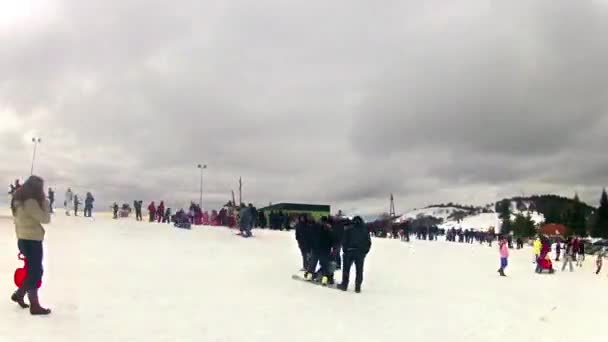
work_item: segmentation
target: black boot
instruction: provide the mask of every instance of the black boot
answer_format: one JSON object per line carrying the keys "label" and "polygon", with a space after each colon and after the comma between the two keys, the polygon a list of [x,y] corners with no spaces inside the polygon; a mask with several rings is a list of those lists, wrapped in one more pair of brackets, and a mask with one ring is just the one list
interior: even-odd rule
{"label": "black boot", "polygon": [[500,276],[505,277],[506,277],[506,276],[503,269],[501,269],[503,268],[499,269],[499,272]]}
{"label": "black boot", "polygon": [[44,308],[40,305],[38,295],[38,291],[37,289],[33,289],[28,291],[28,298],[31,306],[30,309],[30,314],[33,315],[48,315],[52,312],[50,311],[52,310]]}
{"label": "black boot", "polygon": [[361,285],[356,285],[355,287],[355,291],[356,293],[360,293],[361,291]]}
{"label": "black boot", "polygon": [[347,287],[349,286],[345,285],[347,284],[341,283],[337,285],[337,288],[343,291],[347,291]]}
{"label": "black boot", "polygon": [[30,307],[29,305],[25,303],[24,299],[26,292],[25,288],[20,288],[16,291],[15,291],[11,297],[11,300],[16,303],[22,308],[25,309]]}

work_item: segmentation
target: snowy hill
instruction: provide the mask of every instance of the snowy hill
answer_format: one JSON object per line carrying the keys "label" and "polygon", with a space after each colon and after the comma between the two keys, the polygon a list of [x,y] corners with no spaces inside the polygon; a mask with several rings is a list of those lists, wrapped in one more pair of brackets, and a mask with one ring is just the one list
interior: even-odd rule
{"label": "snowy hill", "polygon": [[[494,204],[490,204],[482,208],[466,209],[450,206],[431,206],[426,208],[413,210],[408,212],[396,219],[397,223],[418,218],[424,216],[429,216],[443,220],[439,227],[443,229],[460,228],[464,229],[487,230],[491,227],[500,227],[500,220],[497,212],[483,212],[482,209],[494,208]],[[545,219],[543,215],[537,212],[528,210],[529,204],[522,206],[513,201],[511,204],[512,216],[513,220],[517,214],[527,215],[529,213],[533,221],[538,224],[544,222]],[[457,220],[458,215],[461,219]]]}

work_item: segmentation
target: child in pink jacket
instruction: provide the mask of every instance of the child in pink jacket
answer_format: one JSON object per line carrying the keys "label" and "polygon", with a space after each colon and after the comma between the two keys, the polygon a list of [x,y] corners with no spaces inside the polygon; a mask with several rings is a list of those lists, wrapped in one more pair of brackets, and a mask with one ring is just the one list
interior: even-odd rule
{"label": "child in pink jacket", "polygon": [[500,239],[499,243],[500,263],[500,267],[498,271],[499,275],[505,277],[504,269],[507,267],[509,254],[507,241],[504,236]]}

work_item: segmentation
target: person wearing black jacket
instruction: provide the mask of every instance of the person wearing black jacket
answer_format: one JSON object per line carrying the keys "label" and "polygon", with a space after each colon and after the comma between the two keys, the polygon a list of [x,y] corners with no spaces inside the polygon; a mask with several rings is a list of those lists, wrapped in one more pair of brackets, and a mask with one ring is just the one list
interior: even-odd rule
{"label": "person wearing black jacket", "polygon": [[336,269],[341,271],[342,267],[342,256],[341,258],[342,243],[344,235],[344,228],[345,224],[344,220],[340,218],[336,218],[333,224],[332,230],[334,237],[333,258],[336,263]]}
{"label": "person wearing black jacket", "polygon": [[310,258],[311,249],[310,251],[310,235],[308,232],[308,228],[309,224],[307,216],[303,215],[298,217],[298,221],[296,225],[296,234],[295,234],[299,249],[300,249],[302,258],[302,271],[308,270],[308,261]]}
{"label": "person wearing black jacket", "polygon": [[[309,280],[312,280],[315,272],[317,276],[321,276],[321,283],[326,286],[332,278],[329,269],[331,250],[334,244],[333,238],[333,234],[331,230],[331,225],[326,217],[322,217],[321,224],[313,224],[310,226],[311,248],[312,252],[310,262],[308,265],[308,271],[305,277]],[[316,271],[317,264],[320,264],[320,269],[318,273]]]}
{"label": "person wearing black jacket", "polygon": [[345,229],[343,242],[344,260],[342,283],[338,287],[345,292],[348,288],[350,273],[350,268],[354,262],[356,269],[355,291],[360,294],[363,277],[363,271],[365,258],[371,248],[371,239],[367,231],[367,229],[361,217],[358,216],[354,218],[352,226]]}

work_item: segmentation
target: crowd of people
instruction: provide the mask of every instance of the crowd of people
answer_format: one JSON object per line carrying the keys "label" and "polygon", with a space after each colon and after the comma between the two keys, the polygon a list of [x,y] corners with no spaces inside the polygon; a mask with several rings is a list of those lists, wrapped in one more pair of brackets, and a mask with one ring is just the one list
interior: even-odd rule
{"label": "crowd of people", "polygon": [[334,274],[336,270],[342,269],[342,281],[337,287],[347,292],[350,276],[350,269],[354,263],[356,269],[355,290],[359,294],[363,280],[364,261],[371,248],[371,236],[361,217],[355,217],[352,221],[341,217],[323,217],[317,222],[311,216],[303,215],[298,217],[298,221],[296,225],[296,238],[302,258],[302,268],[306,280],[319,282],[323,285],[335,285]]}

